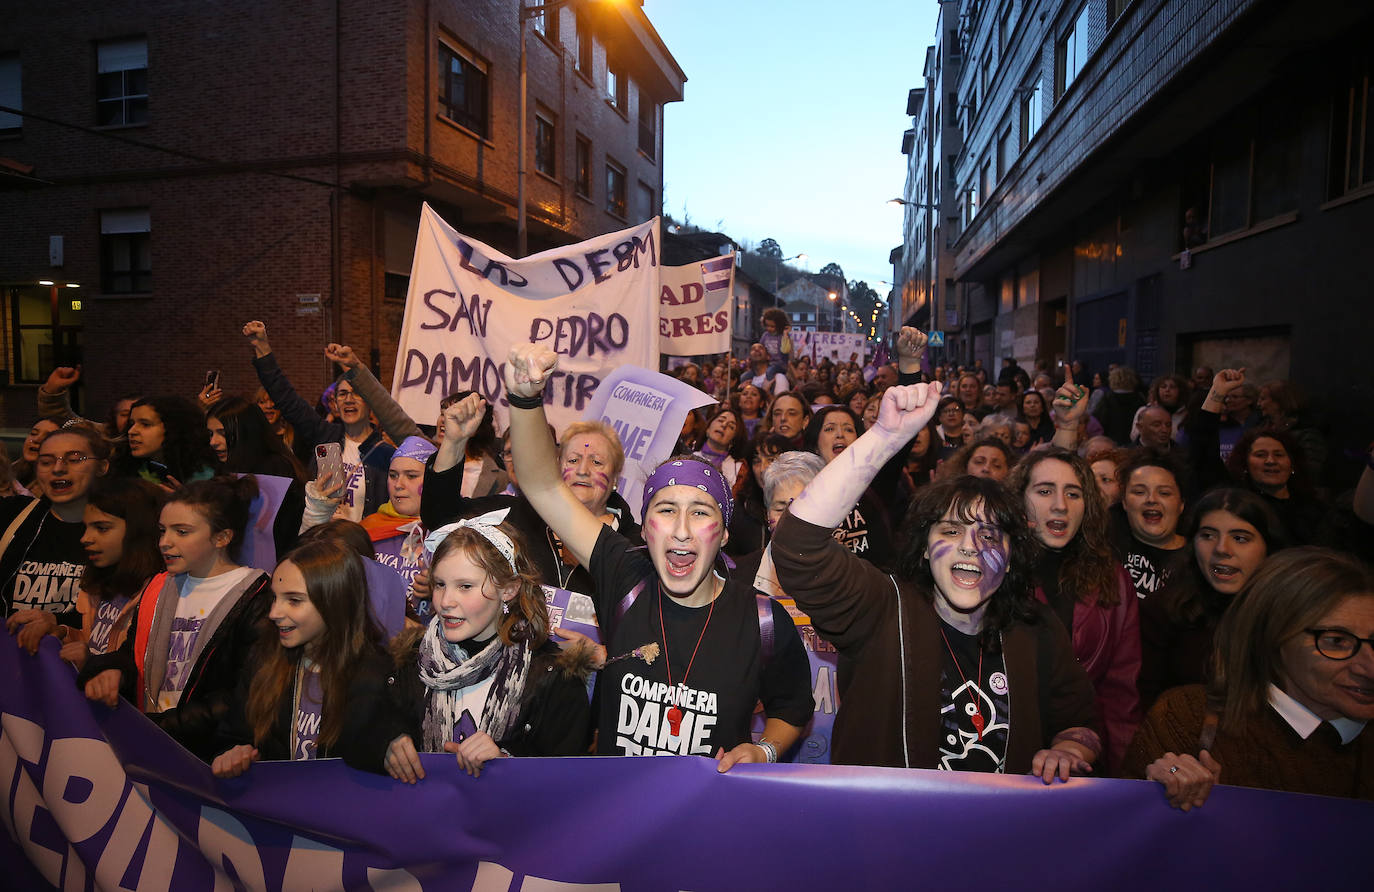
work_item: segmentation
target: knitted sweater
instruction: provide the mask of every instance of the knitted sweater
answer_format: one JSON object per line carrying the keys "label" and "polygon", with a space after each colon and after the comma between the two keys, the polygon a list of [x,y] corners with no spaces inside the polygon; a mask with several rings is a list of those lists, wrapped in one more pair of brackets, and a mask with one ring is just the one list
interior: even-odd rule
{"label": "knitted sweater", "polygon": [[[1266,706],[1262,714],[1254,717],[1242,734],[1233,732],[1222,724],[1210,753],[1222,766],[1220,779],[1224,784],[1282,791],[1374,800],[1374,732],[1368,727],[1349,744],[1342,744],[1334,728],[1325,722],[1304,741],[1275,710]],[[1167,752],[1196,754],[1206,710],[1204,688],[1200,685],[1190,685],[1166,691],[1151,710],[1128,751],[1123,768],[1124,777],[1144,778],[1147,765]]]}

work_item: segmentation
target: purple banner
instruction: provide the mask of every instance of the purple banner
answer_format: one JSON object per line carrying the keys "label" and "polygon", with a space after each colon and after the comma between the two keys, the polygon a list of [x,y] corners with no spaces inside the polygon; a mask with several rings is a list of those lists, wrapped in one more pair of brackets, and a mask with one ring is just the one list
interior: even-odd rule
{"label": "purple banner", "polygon": [[337,760],[257,764],[238,780],[220,781],[128,705],[92,708],[79,693],[52,640],[34,657],[21,653],[8,638],[0,643],[0,773],[5,785],[0,861],[5,888],[127,889],[313,889],[560,890],[867,889],[956,883],[966,888],[1069,889],[1108,884],[1111,888],[1155,889],[1219,884],[1226,888],[1364,888],[1368,870],[1360,856],[1374,822],[1374,803],[1219,787],[1205,808],[1186,814],[1167,808],[1159,787],[1151,783],[1079,779],[1047,787],[1029,778],[807,765],[746,765],[720,776],[711,760],[681,757],[495,760],[478,779],[459,772],[451,756],[424,756],[427,777],[414,787],[349,769]]}

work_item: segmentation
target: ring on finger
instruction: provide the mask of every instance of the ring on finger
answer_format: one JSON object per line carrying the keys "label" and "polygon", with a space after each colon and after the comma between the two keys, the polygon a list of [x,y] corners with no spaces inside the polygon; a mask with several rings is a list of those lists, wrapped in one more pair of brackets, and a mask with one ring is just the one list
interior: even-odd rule
{"label": "ring on finger", "polygon": [[1174,774],[1178,772],[1181,767],[1177,765],[1173,765],[1169,770],[1169,774]]}

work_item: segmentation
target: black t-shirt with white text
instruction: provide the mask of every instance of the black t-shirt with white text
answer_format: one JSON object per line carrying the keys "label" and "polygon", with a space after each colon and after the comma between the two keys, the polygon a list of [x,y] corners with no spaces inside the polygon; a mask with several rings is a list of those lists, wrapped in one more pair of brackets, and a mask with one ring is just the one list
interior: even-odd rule
{"label": "black t-shirt with white text", "polygon": [[[774,645],[768,661],[762,661],[758,605],[749,582],[729,579],[712,606],[685,607],[659,590],[656,572],[646,552],[605,526],[600,533],[590,561],[599,622],[610,658],[656,642],[662,647],[666,632],[668,646],[651,665],[635,656],[610,664],[599,673],[600,705],[598,755],[714,755],[751,739],[750,723],[756,702],[762,701],[766,715],[803,727],[814,713],[809,664],[794,625],[784,608],[772,601]],[[617,623],[615,605],[641,581],[647,581],[632,605]]]}
{"label": "black t-shirt with white text", "polygon": [[29,609],[41,609],[56,614],[59,623],[77,628],[81,627],[81,618],[76,608],[80,580],[84,570],[84,550],[80,543],[85,524],[65,522],[45,511],[37,529],[31,533],[26,529],[19,530],[9,549],[20,549],[16,568],[11,579],[6,581],[6,593],[9,597],[11,613]]}

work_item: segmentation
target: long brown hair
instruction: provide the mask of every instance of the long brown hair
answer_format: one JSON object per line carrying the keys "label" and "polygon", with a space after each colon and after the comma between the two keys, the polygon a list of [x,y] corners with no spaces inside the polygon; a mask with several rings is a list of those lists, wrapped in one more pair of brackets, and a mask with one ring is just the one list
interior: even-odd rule
{"label": "long brown hair", "polygon": [[1007,487],[1020,498],[1024,499],[1033,469],[1045,460],[1058,460],[1071,467],[1083,492],[1084,515],[1078,532],[1062,551],[1064,557],[1058,579],[1060,589],[1073,595],[1077,602],[1104,607],[1115,607],[1120,601],[1117,580],[1117,564],[1113,556],[1109,539],[1110,522],[1105,500],[1087,461],[1071,451],[1057,447],[1051,447],[1030,453],[1017,464],[1005,482]]}
{"label": "long brown hair", "polygon": [[[325,629],[313,650],[311,660],[319,666],[322,696],[320,729],[317,741],[318,752],[326,750],[337,741],[343,724],[348,687],[357,668],[369,651],[382,652],[384,636],[372,614],[363,564],[355,552],[339,542],[324,540],[304,544],[286,555],[278,565],[290,562],[302,572],[310,601],[324,621]],[[265,628],[259,632],[256,657],[257,669],[251,683],[246,713],[258,746],[271,734],[282,700],[296,675],[305,647],[287,648],[279,645],[273,629]]]}
{"label": "long brown hair", "polygon": [[458,527],[443,540],[435,551],[430,567],[437,567],[441,561],[456,552],[462,552],[486,573],[493,588],[502,589],[514,583],[518,586],[517,595],[510,603],[510,611],[503,616],[498,628],[498,634],[503,644],[509,646],[519,641],[527,641],[535,648],[548,639],[549,623],[546,600],[537,573],[527,556],[527,549],[523,536],[509,524],[503,522],[495,527],[511,539],[515,555],[515,569],[487,538],[470,527]]}
{"label": "long brown hair", "polygon": [[1345,598],[1374,594],[1374,570],[1353,556],[1327,548],[1303,547],[1287,549],[1267,558],[1248,587],[1234,598],[1216,630],[1211,677],[1207,685],[1207,710],[1221,714],[1222,724],[1233,734],[1242,732],[1248,722],[1260,715],[1268,700],[1268,686],[1279,681],[1282,664],[1280,649],[1284,642],[1310,628]]}

